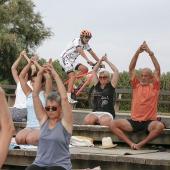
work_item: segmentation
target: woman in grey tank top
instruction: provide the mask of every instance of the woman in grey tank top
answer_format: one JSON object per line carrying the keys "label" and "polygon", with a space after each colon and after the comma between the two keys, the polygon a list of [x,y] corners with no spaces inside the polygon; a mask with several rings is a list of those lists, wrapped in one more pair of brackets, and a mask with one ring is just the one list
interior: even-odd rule
{"label": "woman in grey tank top", "polygon": [[[39,71],[37,77],[33,93],[33,99],[35,111],[41,127],[40,134],[38,140],[38,147],[37,154],[35,160],[32,165],[26,168],[26,170],[49,170],[47,169],[54,170],[71,170],[72,167],[71,164],[69,148],[70,139],[72,134],[73,126],[73,119],[71,107],[68,101],[67,94],[64,86],[59,76],[52,66],[52,60],[50,59],[48,63],[43,66]],[[40,85],[43,74],[47,72],[51,74],[56,82],[59,92],[60,93],[53,92],[49,93],[46,98],[46,107],[44,108],[41,102],[39,97]],[[61,113],[62,110],[62,115]]]}

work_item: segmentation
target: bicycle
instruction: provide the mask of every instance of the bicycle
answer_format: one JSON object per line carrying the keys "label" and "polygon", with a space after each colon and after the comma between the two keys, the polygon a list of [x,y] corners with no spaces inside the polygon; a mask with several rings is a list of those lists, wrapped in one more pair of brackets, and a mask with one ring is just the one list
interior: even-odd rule
{"label": "bicycle", "polygon": [[[76,79],[78,79],[82,77],[90,75],[89,76],[85,81],[84,81],[80,83],[77,87],[77,88],[72,87],[74,88],[72,88],[71,97],[72,99],[76,100],[76,96],[77,98],[83,90],[91,80],[92,78],[92,70],[90,71],[89,72],[82,74],[76,75]],[[88,93],[88,98],[87,96],[88,103],[91,108],[93,108],[94,92],[94,86],[93,84],[90,88],[89,92]],[[64,85],[66,88],[67,90],[67,84],[68,86],[69,79],[65,81],[64,84]],[[115,100],[114,101],[113,105],[115,104],[116,100],[116,94],[115,92],[115,96],[113,96]],[[92,65],[92,69],[94,69],[93,68],[96,64],[96,63]],[[98,69],[98,73],[102,67],[101,65],[100,68]]]}
{"label": "bicycle", "polygon": [[[76,100],[76,99],[87,85],[91,81],[92,77],[92,70],[88,72],[83,74],[76,75],[76,79],[79,79],[86,76],[88,78],[84,81],[80,82],[77,86],[78,87],[73,86],[71,93],[71,98],[75,100]],[[64,85],[66,88],[66,90],[69,82],[69,79],[65,81],[64,84]],[[89,100],[88,99],[89,106],[92,107],[94,106],[90,103],[89,104]],[[95,64],[93,64],[92,68],[93,70],[93,68]],[[91,89],[93,86],[90,88]]]}

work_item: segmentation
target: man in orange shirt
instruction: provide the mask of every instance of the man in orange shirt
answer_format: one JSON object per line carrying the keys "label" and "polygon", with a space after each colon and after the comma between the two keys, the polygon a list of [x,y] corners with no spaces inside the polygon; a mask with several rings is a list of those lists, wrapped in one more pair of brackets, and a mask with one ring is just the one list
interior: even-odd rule
{"label": "man in orange shirt", "polygon": [[[160,87],[160,66],[152,51],[150,50],[145,41],[144,41],[142,45],[139,47],[131,61],[129,68],[129,70],[131,78],[131,83],[133,90],[132,106],[131,111],[131,119],[125,120],[127,119],[112,120],[109,125],[110,130],[116,135],[124,141],[133,149],[139,149],[144,145],[150,141],[155,138],[163,131],[164,127],[163,123],[159,122],[156,117],[157,113],[157,106]],[[142,69],[140,73],[140,81],[137,76],[135,69],[136,63],[140,53],[144,52],[144,51],[148,53],[154,65],[155,69],[154,75],[152,75],[152,73],[151,69],[147,68]],[[143,140],[137,144],[133,143],[124,133],[123,131],[131,132],[132,131],[136,132],[142,130],[148,132],[148,136]]]}

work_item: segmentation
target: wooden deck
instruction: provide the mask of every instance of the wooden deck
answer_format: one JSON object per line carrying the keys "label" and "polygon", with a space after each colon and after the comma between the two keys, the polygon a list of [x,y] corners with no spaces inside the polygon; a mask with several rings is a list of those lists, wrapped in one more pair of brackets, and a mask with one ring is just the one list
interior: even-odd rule
{"label": "wooden deck", "polygon": [[[164,130],[157,138],[153,140],[147,145],[139,151],[132,150],[121,140],[110,131],[108,127],[96,125],[89,126],[83,125],[83,120],[85,116],[90,112],[88,111],[73,110],[74,120],[73,135],[76,135],[92,137],[94,140],[94,147],[71,147],[70,150],[71,158],[73,169],[94,168],[92,167],[100,166],[102,170],[125,170],[123,169],[130,170],[134,169],[143,170],[150,170],[154,169],[169,170],[170,168],[170,128],[170,117],[161,116],[162,120],[168,128],[164,129]],[[7,158],[3,167],[4,170],[17,169],[17,170],[24,169],[34,161],[36,154],[36,149],[14,149],[9,151]],[[113,149],[101,149],[97,146],[101,145],[102,138],[108,136],[112,137],[113,143],[118,144],[117,148]],[[126,133],[135,143],[141,140],[147,136],[144,132],[139,132],[137,133]],[[149,147],[154,144],[155,145],[159,145],[163,146],[167,149],[166,152],[161,152],[149,150]],[[25,127],[26,123],[15,123],[16,133],[20,130]],[[120,113],[117,114],[117,118],[127,118],[131,115],[128,114]],[[132,155],[126,155],[125,153],[128,153]]]}
{"label": "wooden deck", "polygon": [[[127,148],[123,148],[118,146],[118,147],[114,149],[101,149],[97,147],[93,148],[89,147],[78,147],[70,148],[71,159],[72,163],[73,169],[81,169],[89,167],[92,168],[96,166],[100,166],[102,170],[113,170],[111,169],[120,170],[124,170],[122,169],[130,170],[135,169],[142,170],[146,170],[157,169],[166,170],[170,169],[170,149],[165,152],[159,152],[146,149],[146,148],[140,151],[130,150],[132,149]],[[9,152],[7,158],[5,162],[5,167],[9,169],[14,169],[15,166],[20,166],[20,169],[24,168],[29,165],[34,161],[36,154],[36,149],[32,149],[27,150],[21,149],[16,149],[14,150],[9,150]],[[127,155],[124,153],[131,153],[131,155]]]}

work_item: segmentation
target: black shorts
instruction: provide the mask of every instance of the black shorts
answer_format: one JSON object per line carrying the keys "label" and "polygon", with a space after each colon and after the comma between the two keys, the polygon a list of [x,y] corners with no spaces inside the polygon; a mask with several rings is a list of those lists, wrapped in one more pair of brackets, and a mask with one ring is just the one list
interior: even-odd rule
{"label": "black shorts", "polygon": [[67,170],[64,168],[59,166],[55,166],[47,168],[43,167],[40,167],[36,165],[33,164],[31,165],[24,170]]}
{"label": "black shorts", "polygon": [[146,131],[144,132],[149,133],[148,128],[149,124],[154,120],[142,121],[134,121],[131,119],[127,119],[131,125],[133,129],[133,132],[142,131]]}

